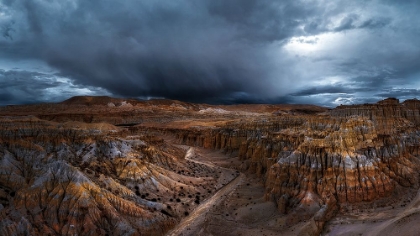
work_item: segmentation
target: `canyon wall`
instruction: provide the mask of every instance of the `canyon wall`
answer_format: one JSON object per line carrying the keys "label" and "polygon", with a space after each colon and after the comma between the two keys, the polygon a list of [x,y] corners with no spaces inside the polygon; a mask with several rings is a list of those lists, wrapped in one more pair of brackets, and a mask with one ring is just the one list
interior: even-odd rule
{"label": "canyon wall", "polygon": [[412,189],[418,189],[420,164],[419,157],[420,138],[419,123],[420,100],[410,100],[400,103],[395,99],[387,99],[376,104],[341,106],[326,112],[315,115],[281,115],[277,117],[258,120],[247,120],[231,122],[223,126],[208,130],[178,130],[174,132],[180,142],[190,145],[195,145],[223,150],[243,160],[242,169],[256,174],[264,179],[266,188],[265,199],[275,201],[279,210],[302,220],[312,218],[319,227],[337,210],[345,211],[347,205],[362,203],[388,204],[400,194],[405,194]]}

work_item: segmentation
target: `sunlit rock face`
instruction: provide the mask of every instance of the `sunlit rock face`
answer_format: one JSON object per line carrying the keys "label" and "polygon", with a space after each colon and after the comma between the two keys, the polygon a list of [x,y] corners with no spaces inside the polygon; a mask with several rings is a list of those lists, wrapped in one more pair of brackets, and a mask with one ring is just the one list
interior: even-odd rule
{"label": "sunlit rock face", "polygon": [[[419,143],[419,133],[408,128],[398,135],[385,135],[375,128],[375,123],[369,120],[358,117],[354,117],[327,124],[315,124],[323,129],[317,130],[312,122],[304,125],[301,132],[302,139],[296,146],[295,150],[281,151],[277,157],[277,162],[268,169],[266,177],[267,198],[277,201],[280,210],[287,211],[287,207],[301,207],[302,201],[307,202],[307,196],[317,195],[313,200],[318,202],[319,206],[346,203],[354,203],[379,199],[390,195],[395,190],[397,185],[416,188],[418,184],[419,161],[416,157]],[[281,135],[273,138],[273,142],[282,141]],[[412,149],[416,149],[416,153],[410,152]]]}
{"label": "sunlit rock face", "polygon": [[419,121],[420,101],[410,99],[401,104],[395,99],[387,99],[376,104],[344,106],[316,115],[283,115],[263,120],[246,120],[234,122],[220,128],[204,132],[190,131],[178,132],[178,137],[181,142],[224,150],[228,153],[236,154],[243,160],[242,169],[263,177],[266,187],[266,199],[276,202],[279,210],[301,219],[313,218],[320,227],[337,209],[345,210],[347,205],[365,202],[373,202],[386,205],[381,199],[396,197],[410,188],[414,189],[418,188],[420,164],[419,157],[420,138]]}

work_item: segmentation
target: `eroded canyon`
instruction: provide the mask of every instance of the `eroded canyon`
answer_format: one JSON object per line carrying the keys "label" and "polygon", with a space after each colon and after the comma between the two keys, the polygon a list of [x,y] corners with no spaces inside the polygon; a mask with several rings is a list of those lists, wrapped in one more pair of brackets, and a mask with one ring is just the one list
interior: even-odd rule
{"label": "eroded canyon", "polygon": [[104,97],[74,97],[61,103],[0,107],[0,235],[7,235],[277,235],[393,235],[397,232],[415,236],[420,229],[414,222],[420,219],[419,171],[420,167],[420,101],[414,99],[401,102],[393,97],[374,104],[341,106],[331,109],[309,105],[241,105],[219,106],[187,103],[169,100],[142,101]]}

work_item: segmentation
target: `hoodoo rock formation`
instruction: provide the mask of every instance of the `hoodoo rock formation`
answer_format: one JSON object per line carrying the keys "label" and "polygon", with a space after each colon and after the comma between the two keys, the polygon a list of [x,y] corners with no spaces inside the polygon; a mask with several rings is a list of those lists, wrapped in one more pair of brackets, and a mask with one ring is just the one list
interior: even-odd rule
{"label": "hoodoo rock formation", "polygon": [[[13,235],[21,233],[58,235],[65,234],[163,235],[199,204],[222,186],[240,174],[236,170],[255,175],[263,180],[265,188],[264,200],[275,202],[277,210],[287,216],[287,224],[292,225],[305,221],[301,234],[319,235],[328,221],[335,215],[361,208],[393,206],[399,201],[412,199],[419,186],[420,160],[420,101],[413,99],[401,103],[396,99],[386,99],[375,104],[340,106],[331,110],[313,106],[252,105],[222,106],[199,105],[166,100],[144,102],[103,97],[78,97],[58,104],[6,107],[0,109],[0,235]],[[239,159],[239,165],[231,165],[232,174],[228,169],[186,159],[188,145],[221,150],[226,154]]]}
{"label": "hoodoo rock formation", "polygon": [[290,213],[290,221],[313,218],[317,227],[313,230],[314,234],[319,233],[324,223],[338,210],[345,211],[349,204],[365,202],[386,205],[390,201],[381,199],[392,196],[397,196],[418,188],[420,164],[419,155],[420,140],[419,123],[420,100],[408,100],[401,104],[395,99],[387,99],[376,104],[344,106],[314,116],[288,115],[257,121],[240,121],[227,124],[223,127],[203,133],[196,131],[177,132],[179,140],[184,143],[225,150],[228,153],[235,153],[243,162],[242,169],[263,177],[266,185],[266,199],[275,201],[281,212]]}

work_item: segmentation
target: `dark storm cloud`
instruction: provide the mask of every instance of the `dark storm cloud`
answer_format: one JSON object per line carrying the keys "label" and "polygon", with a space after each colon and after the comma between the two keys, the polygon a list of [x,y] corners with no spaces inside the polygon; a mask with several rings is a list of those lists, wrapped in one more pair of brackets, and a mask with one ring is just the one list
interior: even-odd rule
{"label": "dark storm cloud", "polygon": [[[176,3],[126,1],[122,3],[113,1],[79,1],[76,7],[69,2],[62,4],[55,2],[55,7],[47,6],[35,1],[18,1],[11,3],[10,7],[15,7],[25,13],[18,20],[25,22],[28,29],[33,53],[38,54],[52,66],[60,70],[61,74],[75,79],[80,84],[100,86],[116,94],[128,96],[161,96],[186,100],[204,100],[227,95],[240,91],[259,93],[265,88],[263,84],[268,82],[266,72],[271,69],[262,63],[253,63],[254,60],[262,61],[269,60],[255,41],[260,42],[284,39],[290,35],[295,28],[296,22],[288,18],[281,18],[281,13],[275,9],[283,6],[266,1],[232,2],[227,6],[220,1],[213,1],[198,3],[183,1]],[[291,4],[283,4],[288,12],[307,12]],[[11,43],[11,47],[15,47],[14,51],[27,50],[19,41],[17,46]]]}
{"label": "dark storm cloud", "polygon": [[215,98],[209,101],[210,103],[221,104],[284,104],[295,103],[293,97],[289,96],[281,96],[266,98],[268,97],[252,95],[242,92],[238,92],[240,93],[234,93],[227,97],[223,97]]}
{"label": "dark storm cloud", "polygon": [[9,23],[3,24],[1,27],[1,33],[4,38],[8,39],[13,40],[12,35],[12,33],[14,30],[12,27],[14,23],[15,22],[11,22]]}
{"label": "dark storm cloud", "polygon": [[420,89],[387,89],[389,90],[385,90],[380,93],[376,94],[376,96],[385,98],[388,97],[402,98],[406,99],[420,97]]}
{"label": "dark storm cloud", "polygon": [[385,27],[391,23],[391,19],[386,17],[372,18],[359,23],[355,21],[359,20],[359,16],[355,14],[350,14],[341,20],[340,25],[333,30],[333,31],[338,32],[354,29],[362,29],[364,28],[373,29]]}
{"label": "dark storm cloud", "polygon": [[[62,100],[64,98],[69,96],[78,90],[86,91],[78,85],[74,85],[68,80],[58,79],[57,75],[21,70],[10,70],[6,71],[0,69],[0,105],[37,103],[44,102],[48,102],[52,99],[54,102]],[[96,91],[94,88],[91,90],[86,90],[92,93]]]}
{"label": "dark storm cloud", "polygon": [[[54,77],[67,78],[69,82],[56,82],[62,84],[52,84],[52,75],[37,70],[20,72],[22,80],[13,79],[7,70],[2,72],[5,89],[0,89],[0,99],[19,102],[24,93],[26,97],[36,97],[35,91],[58,88],[82,91],[83,86],[94,92],[108,91],[111,95],[133,97],[162,97],[189,101],[219,103],[286,102],[310,101],[320,104],[331,105],[343,101],[356,101],[355,96],[364,95],[357,100],[376,99],[387,89],[400,85],[419,86],[413,84],[420,71],[417,62],[420,58],[420,49],[417,40],[420,35],[418,9],[416,1],[401,4],[394,1],[333,1],[213,0],[193,1],[189,0],[171,1],[55,0],[49,1],[5,0],[0,3],[0,63],[18,64],[25,60],[45,62],[54,70]],[[318,85],[317,81],[329,81],[332,77],[342,81]],[[337,38],[325,44],[325,35]],[[314,53],[305,49],[307,44],[315,48]],[[292,42],[298,44],[297,48],[287,49]],[[12,68],[20,66],[9,65],[10,73],[17,73]],[[377,86],[374,92],[366,88]],[[61,96],[70,95],[72,91],[67,91]],[[12,91],[13,85],[17,85],[17,89]]]}
{"label": "dark storm cloud", "polygon": [[[37,80],[33,78],[40,76],[44,76],[46,75],[37,72],[21,71],[10,71],[0,70],[0,105],[14,104],[17,100],[20,103],[31,103],[38,102],[42,101],[42,91],[47,88],[57,87],[59,84],[59,82],[53,80],[49,81],[45,80]],[[27,82],[31,79],[31,83]]]}
{"label": "dark storm cloud", "polygon": [[340,85],[334,85],[320,86],[308,88],[291,94],[293,96],[305,96],[321,94],[334,93],[344,93],[342,94],[350,93],[354,92],[354,89],[349,88],[345,86],[338,84]]}
{"label": "dark storm cloud", "polygon": [[[172,3],[156,1],[124,1],[123,3],[114,1],[55,1],[51,4],[34,1],[19,1],[9,2],[9,7],[23,13],[15,20],[21,22],[21,28],[27,28],[28,32],[17,32],[24,35],[16,43],[2,42],[18,53],[39,55],[53,67],[58,69],[62,75],[73,78],[77,83],[102,87],[117,95],[132,96],[155,96],[194,101],[210,101],[240,92],[271,95],[276,91],[267,85],[273,83],[274,78],[269,75],[273,70],[272,59],[267,54],[267,45],[275,41],[280,41],[299,33],[298,25],[309,15],[315,14],[316,7],[304,6],[296,1],[287,1],[278,3],[271,1],[213,1],[180,1]],[[31,41],[30,49],[24,44]]]}
{"label": "dark storm cloud", "polygon": [[348,16],[347,16],[341,20],[341,21],[338,27],[334,28],[334,31],[338,32],[346,30],[353,29],[356,27],[354,23],[356,22],[354,22],[358,17],[358,15],[352,14]]}
{"label": "dark storm cloud", "polygon": [[0,93],[0,101],[2,101],[2,105],[7,104],[12,101],[16,99],[14,95],[9,93]]}
{"label": "dark storm cloud", "polygon": [[359,28],[366,28],[370,29],[381,28],[386,26],[390,24],[391,23],[391,19],[386,17],[382,17],[374,19],[369,19],[363,22],[362,23],[362,24],[357,27]]}
{"label": "dark storm cloud", "polygon": [[306,23],[304,27],[304,31],[310,34],[318,34],[328,32],[340,32],[355,29],[361,29],[365,28],[370,29],[376,29],[385,27],[391,23],[392,19],[388,17],[378,17],[370,18],[363,20],[359,19],[362,18],[357,14],[351,13],[346,16],[340,20],[338,25],[334,27],[330,26],[333,22],[329,19],[316,18]]}

